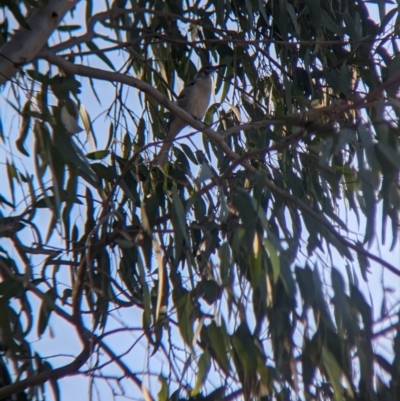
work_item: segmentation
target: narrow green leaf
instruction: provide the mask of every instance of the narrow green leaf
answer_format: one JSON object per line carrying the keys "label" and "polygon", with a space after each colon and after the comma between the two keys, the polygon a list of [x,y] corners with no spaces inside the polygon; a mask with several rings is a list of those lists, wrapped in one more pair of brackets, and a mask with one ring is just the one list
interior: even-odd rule
{"label": "narrow green leaf", "polygon": [[[333,399],[336,401],[343,401],[343,388],[341,384],[342,374],[340,367],[335,357],[328,351],[326,347],[322,347],[322,362],[327,372],[329,379],[330,383],[333,388]],[[352,394],[351,386],[349,385],[348,390],[352,398],[354,397]]]}
{"label": "narrow green leaf", "polygon": [[98,187],[97,183],[98,179],[97,175],[93,171],[88,163],[82,153],[73,142],[71,138],[61,131],[62,132],[56,132],[54,138],[54,144],[58,150],[62,153],[66,160],[67,160],[77,167],[83,173],[82,176],[84,178],[90,183],[96,187]]}
{"label": "narrow green leaf", "polygon": [[96,99],[99,104],[100,106],[101,104],[101,100],[97,93],[95,86],[95,84],[93,78],[89,77],[89,82],[93,93]]}
{"label": "narrow green leaf", "polygon": [[262,16],[263,16],[265,23],[269,24],[269,20],[265,9],[265,4],[262,0],[258,0],[258,9]]}
{"label": "narrow green leaf", "polygon": [[336,268],[332,267],[331,271],[331,275],[332,287],[335,295],[334,299],[335,309],[335,315],[337,319],[340,318],[341,322],[337,321],[337,324],[339,335],[345,336],[352,345],[355,337],[355,332],[356,328],[354,326],[355,324],[351,314],[345,291],[345,283],[343,278],[340,272]]}
{"label": "narrow green leaf", "polygon": [[137,265],[139,268],[140,285],[143,296],[142,300],[144,308],[143,315],[143,320],[145,331],[148,332],[150,327],[151,321],[151,307],[150,292],[147,283],[146,278],[146,274],[144,266],[143,261],[139,253],[137,253]]}
{"label": "narrow green leaf", "polygon": [[106,158],[110,153],[110,151],[106,150],[97,150],[99,151],[92,152],[87,154],[86,157],[91,160],[100,160]]}
{"label": "narrow green leaf", "polygon": [[211,321],[213,322],[207,327],[207,334],[209,341],[209,345],[213,353],[213,356],[216,360],[218,364],[225,373],[225,375],[229,373],[230,368],[227,349],[228,336],[223,326],[219,327],[216,325],[215,321]]}
{"label": "narrow green leaf", "polygon": [[183,206],[182,202],[177,190],[176,184],[174,183],[171,189],[174,201],[173,202],[173,206],[175,210],[177,217],[179,225],[179,227],[188,247],[190,243],[190,242],[186,226],[186,213]]}
{"label": "narrow green leaf", "polygon": [[26,72],[33,80],[38,81],[45,84],[50,85],[51,83],[51,81],[47,73],[46,75],[45,75],[34,69],[28,69],[30,70],[26,70]]}
{"label": "narrow green leaf", "polygon": [[12,202],[14,206],[16,202],[16,201],[14,189],[14,180],[17,180],[18,178],[17,170],[16,169],[13,163],[9,163],[7,159],[6,163],[7,165],[7,172],[10,190],[12,198]]}
{"label": "narrow green leaf", "polygon": [[168,401],[168,385],[166,379],[161,375],[159,375],[158,379],[161,384],[161,386],[160,390],[157,395],[157,397],[158,401]]}
{"label": "narrow green leaf", "polygon": [[19,137],[16,141],[16,145],[18,150],[24,155],[29,157],[29,154],[24,147],[24,143],[28,135],[30,129],[31,117],[31,109],[30,111],[31,102],[29,99],[25,104],[22,110],[21,114],[22,118],[22,122],[20,130]]}
{"label": "narrow green leaf", "polygon": [[326,300],[323,293],[323,286],[320,277],[317,265],[316,263],[313,270],[314,297],[314,308],[316,308],[316,312],[320,313],[325,322],[328,328],[335,332],[335,327],[332,320]]}
{"label": "narrow green leaf", "polygon": [[322,24],[328,29],[332,32],[340,36],[342,35],[342,28],[335,23],[330,16],[325,10],[321,8],[321,10]]}
{"label": "narrow green leaf", "polygon": [[296,13],[294,8],[292,4],[288,3],[287,4],[287,11],[289,15],[293,25],[295,29],[296,34],[299,35],[299,30],[298,26]]}
{"label": "narrow green leaf", "polygon": [[45,297],[42,301],[41,306],[39,312],[39,317],[37,329],[37,333],[38,337],[41,337],[47,327],[51,313],[53,309],[54,302],[57,297],[56,293],[54,289],[50,289],[45,293]]}
{"label": "narrow green leaf", "polygon": [[112,63],[109,59],[105,54],[105,53],[101,51],[95,43],[91,41],[92,42],[86,42],[87,47],[94,52],[94,54],[98,57],[108,66],[114,71],[115,71],[115,68]]}
{"label": "narrow green leaf", "polygon": [[252,202],[247,192],[238,188],[238,190],[232,198],[232,204],[237,210],[242,221],[242,223],[246,233],[245,240],[245,245],[247,246],[247,250],[250,251],[253,247],[256,225],[255,214]]}
{"label": "narrow green leaf", "polygon": [[207,377],[209,371],[211,366],[209,353],[205,350],[202,355],[200,357],[198,363],[198,369],[196,378],[196,382],[195,386],[191,392],[191,396],[193,397],[197,395],[201,390]]}
{"label": "narrow green leaf", "polygon": [[228,286],[230,282],[230,278],[231,258],[230,249],[228,243],[224,242],[218,249],[218,254],[220,262],[220,276],[222,280],[222,284],[225,286]]}
{"label": "narrow green leaf", "polygon": [[10,312],[9,300],[0,297],[0,327],[2,335],[2,343],[10,350],[12,355],[19,349],[14,339],[14,332],[13,332],[10,320],[11,310]]}
{"label": "narrow green leaf", "polygon": [[129,132],[126,132],[123,139],[123,159],[127,160],[130,157],[132,148],[132,141]]}
{"label": "narrow green leaf", "polygon": [[193,163],[197,165],[198,163],[198,162],[190,147],[187,145],[183,143],[181,143],[180,142],[179,147],[180,145],[186,155],[191,161]]}
{"label": "narrow green leaf", "polygon": [[308,267],[307,263],[304,269],[297,266],[295,268],[295,272],[297,283],[299,287],[301,296],[304,302],[305,306],[311,306],[314,300],[314,291],[313,274],[309,266]]}
{"label": "narrow green leaf", "polygon": [[81,118],[83,124],[90,143],[94,147],[92,148],[97,148],[97,141],[93,131],[92,123],[89,115],[83,103],[81,103],[79,109],[79,114]]}
{"label": "narrow green leaf", "polygon": [[264,239],[264,245],[268,252],[272,266],[273,270],[273,278],[274,284],[276,284],[280,275],[280,261],[276,249],[270,241],[266,239]]}
{"label": "narrow green leaf", "polygon": [[[62,220],[64,224],[65,236],[66,243],[69,244],[70,242],[70,214],[73,206],[76,201],[77,181],[77,169],[71,166],[69,169],[69,176],[66,188],[67,193],[67,197],[65,206],[62,213]],[[67,250],[69,247],[67,245]]]}
{"label": "narrow green leaf", "polygon": [[174,289],[172,295],[173,300],[174,304],[177,309],[178,320],[178,324],[181,336],[187,345],[192,349],[192,342],[194,333],[193,331],[193,327],[195,308],[192,301],[190,293],[182,288],[178,289]]}
{"label": "narrow green leaf", "polygon": [[[235,352],[238,358],[243,369],[244,376],[248,380],[252,380],[255,376],[257,364],[257,354],[253,340],[250,332],[248,327],[246,323],[242,323],[238,328],[231,338],[232,345]],[[238,371],[238,366],[236,368]]]}
{"label": "narrow green leaf", "polygon": [[294,299],[296,294],[296,284],[291,270],[289,265],[286,260],[283,260],[280,264],[280,270],[279,268],[280,276],[280,277],[283,283],[285,290],[286,293],[289,299]]}

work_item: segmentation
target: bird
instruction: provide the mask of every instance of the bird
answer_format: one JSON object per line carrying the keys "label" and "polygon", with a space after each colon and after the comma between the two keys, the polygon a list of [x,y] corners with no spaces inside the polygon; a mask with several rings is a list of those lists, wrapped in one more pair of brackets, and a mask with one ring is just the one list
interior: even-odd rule
{"label": "bird", "polygon": [[67,97],[60,102],[61,108],[61,120],[63,125],[67,132],[71,135],[81,132],[83,128],[79,126],[78,122],[79,116],[79,109],[77,104],[71,99]]}
{"label": "bird", "polygon": [[[219,65],[207,65],[202,67],[195,75],[193,81],[186,85],[180,93],[175,104],[199,120],[203,119],[209,105],[212,88],[212,84],[211,75],[217,70],[225,66],[223,63]],[[173,140],[184,127],[188,124],[172,113],[166,128],[165,140],[154,160],[154,164],[162,168],[163,168],[167,159],[168,153],[172,145]]]}

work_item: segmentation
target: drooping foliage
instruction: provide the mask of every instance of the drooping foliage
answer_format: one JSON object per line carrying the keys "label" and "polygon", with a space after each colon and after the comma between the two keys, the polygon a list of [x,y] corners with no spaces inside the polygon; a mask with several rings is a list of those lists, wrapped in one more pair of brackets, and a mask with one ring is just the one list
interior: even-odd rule
{"label": "drooping foliage", "polygon": [[[398,53],[399,2],[348,0],[208,0],[204,1],[154,0],[99,2],[88,0],[77,3],[33,60],[15,60],[0,47],[0,57],[12,58],[19,71],[15,77],[3,77],[0,137],[2,155],[0,209],[0,398],[27,400],[70,398],[63,376],[86,377],[91,392],[107,396],[168,400],[188,399],[333,400],[399,400],[400,348],[398,314],[400,263],[398,240],[400,203],[399,172],[400,57]],[[206,64],[226,64],[214,78],[215,93],[203,124],[186,115],[189,126],[175,141],[167,164],[162,170],[150,162],[163,139],[171,104],[163,96],[173,101],[184,83],[190,81],[199,67]],[[66,0],[39,2],[27,0],[1,3],[0,44],[15,40],[11,34],[16,25],[29,30],[29,15]],[[71,329],[70,343],[61,340],[55,353],[45,345],[60,338],[59,324]],[[79,110],[82,133],[72,118]],[[44,391],[47,381],[54,393]]]}

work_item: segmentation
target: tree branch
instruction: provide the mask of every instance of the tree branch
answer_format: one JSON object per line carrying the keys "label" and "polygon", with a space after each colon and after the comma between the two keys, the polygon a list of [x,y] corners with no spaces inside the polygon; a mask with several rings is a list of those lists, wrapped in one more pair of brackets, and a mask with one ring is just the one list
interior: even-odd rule
{"label": "tree branch", "polygon": [[63,377],[67,376],[78,371],[84,364],[90,356],[90,351],[89,347],[84,347],[79,355],[70,363],[59,368],[54,369],[45,371],[29,377],[20,381],[10,384],[4,387],[0,388],[0,400],[18,393],[30,387],[40,385],[50,380],[56,380]]}
{"label": "tree branch", "polygon": [[[78,356],[70,363],[61,367],[36,374],[25,379],[0,388],[0,400],[22,391],[30,387],[40,385],[50,380],[55,380],[77,373],[79,369],[83,366],[90,356],[94,344],[99,344],[127,376],[141,389],[141,382],[134,373],[130,372],[127,366],[116,358],[114,352],[101,340],[106,336],[99,337],[92,333],[81,324],[80,328],[77,328],[81,339],[84,343],[84,347]],[[46,295],[41,292],[37,287],[32,284],[23,276],[15,276],[4,262],[0,260],[0,270],[2,274],[12,280],[22,284],[42,300],[46,300]],[[72,325],[76,327],[77,322],[75,317],[70,315],[53,303],[52,309],[57,315]]]}
{"label": "tree branch", "polygon": [[[61,367],[52,370],[48,370],[28,377],[27,378],[0,388],[0,400],[22,391],[30,387],[40,385],[50,380],[56,380],[62,377],[70,375],[78,371],[88,359],[91,353],[90,342],[82,336],[81,337],[83,344],[83,348],[79,355],[70,363]],[[22,276],[18,277],[12,273],[4,262],[0,260],[0,269],[3,274],[12,280],[22,283],[26,287],[27,287],[43,300],[46,298],[45,294],[42,294],[36,287],[32,285]],[[54,305],[53,309],[62,317],[68,319],[66,320],[75,325],[75,320],[65,312],[58,308]]]}
{"label": "tree branch", "polygon": [[[74,64],[48,51],[44,51],[39,56],[69,73],[110,82],[117,82],[126,84],[146,93],[151,96],[158,102],[176,115],[189,125],[202,132],[217,144],[226,155],[235,161],[241,158],[225,142],[224,137],[224,133],[218,133],[186,112],[174,103],[170,101],[156,89],[150,85],[136,78],[130,76],[86,66]],[[244,161],[240,163],[249,173],[262,177],[267,188],[275,195],[280,197],[300,210],[309,215],[322,225],[342,244],[356,252],[360,253],[385,267],[393,273],[400,277],[400,271],[388,262],[369,252],[357,244],[355,244],[342,236],[333,226],[331,222],[322,214],[317,212],[303,202],[297,197],[278,187],[269,179],[250,164]],[[389,86],[387,82],[379,88],[375,90],[364,98],[369,100]],[[397,72],[389,81],[393,84],[400,80],[400,72]],[[345,107],[339,112],[346,112],[350,106],[359,106],[363,103],[361,100],[351,105]]]}
{"label": "tree branch", "polygon": [[19,66],[27,63],[33,60],[39,52],[46,44],[47,41],[67,12],[73,8],[79,0],[50,0],[43,8],[37,8],[27,20],[30,29],[20,27],[18,31],[0,49],[0,85],[11,79],[19,70]]}

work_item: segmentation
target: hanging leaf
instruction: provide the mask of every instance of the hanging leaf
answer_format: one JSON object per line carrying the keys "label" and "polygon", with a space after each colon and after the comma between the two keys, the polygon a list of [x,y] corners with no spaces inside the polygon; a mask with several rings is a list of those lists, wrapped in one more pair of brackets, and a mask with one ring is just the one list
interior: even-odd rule
{"label": "hanging leaf", "polygon": [[191,392],[191,396],[193,397],[197,395],[201,390],[207,377],[209,371],[211,366],[209,353],[206,350],[200,357],[198,363],[198,368],[195,386]]}
{"label": "hanging leaf", "polygon": [[53,288],[44,293],[44,298],[42,301],[39,313],[39,319],[37,329],[37,334],[40,338],[45,331],[48,325],[50,316],[52,312],[53,308],[54,301],[56,300],[57,296]]}

